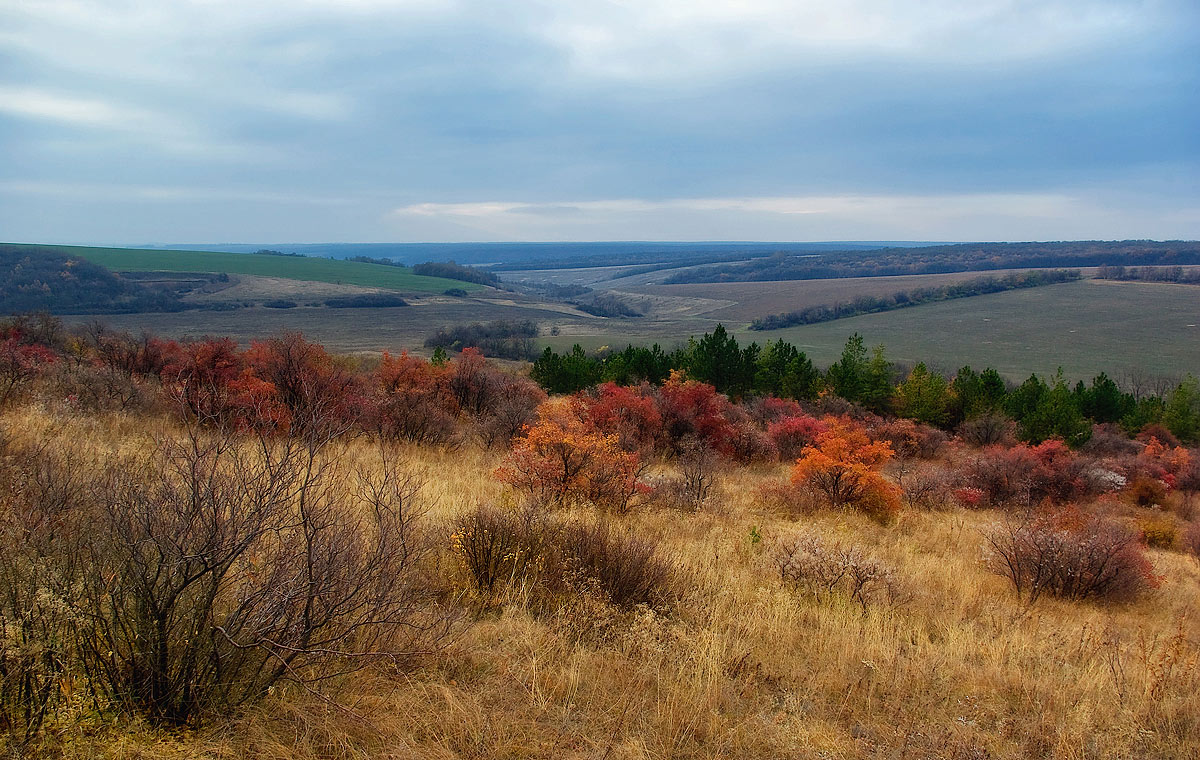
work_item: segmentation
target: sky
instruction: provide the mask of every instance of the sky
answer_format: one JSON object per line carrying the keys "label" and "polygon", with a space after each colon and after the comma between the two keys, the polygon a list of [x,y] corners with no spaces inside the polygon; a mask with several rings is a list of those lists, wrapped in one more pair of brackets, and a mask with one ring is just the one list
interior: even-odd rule
{"label": "sky", "polygon": [[1195,0],[703,0],[0,0],[0,240],[84,244],[627,240],[929,240],[1200,239],[1200,3]]}

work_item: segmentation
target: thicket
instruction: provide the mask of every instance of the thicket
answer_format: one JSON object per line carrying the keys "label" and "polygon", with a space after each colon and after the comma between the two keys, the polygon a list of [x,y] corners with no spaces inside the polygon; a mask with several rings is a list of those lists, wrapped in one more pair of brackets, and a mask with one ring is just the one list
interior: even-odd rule
{"label": "thicket", "polygon": [[861,296],[850,302],[811,306],[800,310],[758,318],[751,324],[750,329],[762,331],[825,322],[857,315],[895,310],[929,303],[1074,281],[1081,277],[1079,270],[1044,270],[1010,274],[1003,277],[982,277],[959,283],[897,292],[889,296]]}
{"label": "thicket", "polygon": [[451,261],[445,262],[426,262],[414,265],[411,269],[413,273],[419,275],[445,278],[491,286],[497,286],[500,282],[499,278],[492,272],[474,267],[461,265]]}
{"label": "thicket", "polygon": [[1108,279],[1124,281],[1138,281],[1192,284],[1200,284],[1200,269],[1191,268],[1187,269],[1181,266],[1150,266],[1130,267],[1118,265],[1114,266],[1103,266],[1098,269],[1096,276],[1101,279]]}
{"label": "thicket", "polygon": [[539,332],[537,325],[532,320],[518,321],[498,320],[493,322],[450,326],[440,328],[423,342],[426,348],[438,348],[458,352],[466,348],[476,348],[489,357],[519,360],[531,360],[537,356],[535,340]]}
{"label": "thicket", "polygon": [[[1159,584],[1142,542],[1197,552],[1199,530],[1188,505],[1200,489],[1199,457],[1163,426],[1148,425],[1132,440],[1110,422],[1094,428],[1094,446],[1072,449],[1063,436],[1019,444],[1009,435],[1024,428],[1003,415],[1021,405],[1070,404],[1109,417],[1128,410],[1107,378],[1073,389],[1060,382],[1008,389],[995,373],[962,372],[950,382],[916,368],[892,388],[905,407],[952,426],[956,409],[972,409],[970,434],[988,443],[836,398],[733,397],[683,371],[670,369],[661,383],[601,383],[551,399],[531,379],[500,369],[469,347],[451,361],[387,355],[373,367],[331,354],[296,334],[240,346],[225,338],[175,342],[92,327],[69,331],[51,317],[14,319],[0,327],[11,366],[4,407],[34,396],[41,407],[78,412],[120,408],[156,421],[153,445],[99,451],[59,438],[0,444],[0,723],[17,751],[84,696],[96,715],[136,715],[159,724],[194,725],[228,714],[288,681],[308,688],[376,663],[391,671],[445,643],[459,617],[477,603],[528,604],[530,611],[560,613],[572,604],[597,601],[625,613],[672,614],[687,581],[659,533],[630,531],[618,516],[633,509],[721,510],[723,477],[735,463],[789,463],[792,477],[765,475],[772,501],[792,514],[822,509],[862,512],[886,524],[905,508],[993,508],[1001,515],[985,539],[985,565],[1009,581],[1018,598],[1126,602]],[[849,542],[812,534],[763,546],[756,526],[748,534],[747,557],[767,548],[780,579],[824,603],[842,601],[862,608],[905,601],[910,588],[890,564]],[[495,478],[508,486],[495,505],[471,508],[444,525],[433,525],[423,510],[423,479],[399,465],[400,441],[454,448],[470,438],[497,448]],[[853,339],[833,380],[868,399],[884,370]],[[1176,385],[1160,407],[1188,417],[1200,392],[1192,379]],[[712,334],[694,343],[718,358],[731,348],[728,337]]]}
{"label": "thicket", "polygon": [[367,293],[354,295],[332,297],[324,300],[324,304],[331,308],[381,308],[404,307],[409,305],[407,301],[399,295],[383,293]]}

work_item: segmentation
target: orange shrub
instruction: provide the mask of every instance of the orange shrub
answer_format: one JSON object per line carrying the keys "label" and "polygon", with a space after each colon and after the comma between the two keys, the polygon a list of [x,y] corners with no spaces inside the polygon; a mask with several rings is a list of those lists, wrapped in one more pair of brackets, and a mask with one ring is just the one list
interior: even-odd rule
{"label": "orange shrub", "polygon": [[516,441],[513,448],[495,474],[498,479],[511,486],[535,503],[557,506],[588,502],[607,508],[626,509],[633,494],[645,489],[638,482],[639,458],[636,453],[623,451],[617,437],[600,432],[592,422],[580,400],[574,397],[548,400],[538,408],[538,422]]}
{"label": "orange shrub", "polygon": [[888,443],[872,441],[861,427],[847,420],[833,420],[827,430],[819,434],[814,445],[805,447],[791,475],[792,483],[806,486],[820,493],[831,507],[838,508],[853,508],[861,510],[876,518],[885,519],[899,511],[900,500],[897,488],[880,474],[879,470],[894,455]]}

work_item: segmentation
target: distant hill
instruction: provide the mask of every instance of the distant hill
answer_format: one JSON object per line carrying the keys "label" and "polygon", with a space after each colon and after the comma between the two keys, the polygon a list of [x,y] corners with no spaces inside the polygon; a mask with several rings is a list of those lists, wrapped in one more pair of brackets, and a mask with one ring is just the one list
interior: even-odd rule
{"label": "distant hill", "polygon": [[35,258],[42,256],[74,257],[84,259],[116,272],[131,271],[201,272],[284,278],[295,280],[332,283],[410,292],[440,293],[450,288],[477,290],[482,286],[443,278],[417,275],[405,267],[301,256],[203,251],[8,244],[8,248]]}
{"label": "distant hill", "polygon": [[360,256],[392,259],[405,265],[431,261],[454,261],[464,265],[487,266],[500,270],[600,266],[616,264],[645,264],[706,258],[710,260],[739,260],[778,253],[808,253],[830,251],[868,250],[889,247],[925,246],[930,242],[872,241],[799,242],[664,242],[617,241],[597,242],[410,243],[221,244],[160,246],[172,250],[206,250],[248,253],[265,248],[291,253],[347,259]]}
{"label": "distant hill", "polygon": [[5,313],[44,311],[60,314],[102,314],[179,311],[186,307],[173,292],[150,287],[119,277],[104,267],[79,257],[29,246],[0,244],[0,309]]}

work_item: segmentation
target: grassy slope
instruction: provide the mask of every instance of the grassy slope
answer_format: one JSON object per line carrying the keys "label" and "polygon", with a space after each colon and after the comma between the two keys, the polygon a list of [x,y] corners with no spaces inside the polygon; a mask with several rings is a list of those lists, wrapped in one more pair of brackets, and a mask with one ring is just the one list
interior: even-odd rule
{"label": "grassy slope", "polygon": [[373,287],[401,291],[424,292],[441,292],[449,288],[459,288],[469,291],[481,290],[481,286],[453,280],[415,275],[408,268],[331,259],[232,253],[68,246],[32,245],[28,247],[81,257],[116,271],[219,272]]}
{"label": "grassy slope", "polygon": [[[786,478],[785,466],[733,470],[709,512],[640,511],[614,518],[639,535],[658,539],[686,570],[680,604],[669,617],[640,612],[626,617],[582,602],[549,616],[534,616],[516,598],[480,613],[451,649],[407,672],[357,676],[336,692],[354,711],[342,711],[296,689],[285,689],[245,715],[199,732],[161,732],[120,723],[62,736],[69,757],[325,759],[360,757],[448,758],[941,758],[959,760],[1057,757],[1078,759],[1195,757],[1200,750],[1200,640],[1200,563],[1176,552],[1151,551],[1163,588],[1139,603],[1122,606],[1065,603],[1046,598],[1029,609],[980,564],[982,531],[997,515],[966,511],[911,513],[887,528],[850,514],[826,514],[794,520],[769,511],[754,495],[757,484]],[[804,529],[861,546],[895,566],[912,598],[902,604],[876,606],[866,614],[846,599],[811,597],[780,584],[768,558],[772,541]],[[492,473],[500,454],[467,447],[452,452],[410,447],[400,452],[410,468],[426,472],[431,521],[443,524],[471,504],[502,497]],[[93,418],[54,414],[40,407],[9,412],[4,421],[16,441],[37,442],[56,436],[90,440],[97,449],[154,446],[145,418],[123,415]],[[341,460],[374,466],[376,452],[356,441]],[[763,539],[750,541],[751,525]]]}

